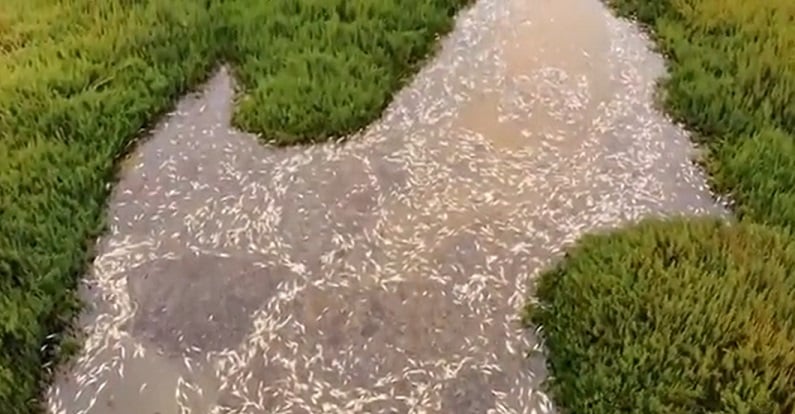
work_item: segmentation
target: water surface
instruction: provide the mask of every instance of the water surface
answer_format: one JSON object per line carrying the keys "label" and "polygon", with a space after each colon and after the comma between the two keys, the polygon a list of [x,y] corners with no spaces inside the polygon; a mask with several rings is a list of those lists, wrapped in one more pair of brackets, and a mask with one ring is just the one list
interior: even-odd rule
{"label": "water surface", "polygon": [[81,355],[47,394],[51,413],[543,413],[555,410],[540,386],[546,375],[541,356],[525,357],[538,342],[518,321],[528,282],[583,233],[611,228],[649,216],[717,212],[700,171],[689,162],[693,150],[686,134],[653,107],[654,82],[664,71],[663,60],[649,50],[649,42],[631,23],[615,19],[597,0],[481,0],[462,14],[439,54],[394,101],[379,121],[346,143],[274,150],[258,143],[257,138],[229,127],[234,86],[226,69],[219,71],[199,94],[185,97],[129,160],[110,206],[111,230],[99,242],[99,254],[85,282],[91,307],[83,318],[88,337]]}

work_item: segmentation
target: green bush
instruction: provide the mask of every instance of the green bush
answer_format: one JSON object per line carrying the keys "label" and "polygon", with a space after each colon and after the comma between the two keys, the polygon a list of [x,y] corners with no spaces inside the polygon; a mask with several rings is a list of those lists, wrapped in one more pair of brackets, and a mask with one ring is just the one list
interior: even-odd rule
{"label": "green bush", "polygon": [[231,63],[244,88],[235,115],[235,123],[278,143],[309,142],[342,135],[365,126],[380,114],[395,90],[413,73],[440,33],[451,28],[454,15],[468,0],[104,0],[2,0],[0,7],[0,413],[26,413],[35,408],[42,377],[41,364],[52,355],[39,352],[48,334],[62,332],[78,308],[73,290],[88,258],[93,238],[102,231],[104,207],[115,172],[116,162],[133,144],[142,127],[171,106],[177,97],[204,79],[220,59]]}
{"label": "green bush", "polygon": [[795,241],[765,226],[750,224],[724,224],[714,221],[647,222],[634,228],[606,235],[584,237],[560,265],[542,276],[537,289],[545,305],[528,307],[528,320],[541,325],[551,354],[549,360],[554,377],[550,382],[554,394],[570,413],[757,413],[761,414],[790,413],[795,409]]}
{"label": "green bush", "polygon": [[537,295],[540,303],[527,306],[527,323],[543,326],[550,355],[552,396],[570,413],[795,413],[795,180],[795,58],[795,3],[790,0],[608,0],[619,13],[633,16],[648,26],[669,62],[671,75],[662,87],[669,112],[692,128],[707,151],[703,162],[717,191],[731,196],[738,223],[731,225],[702,220],[647,223],[607,235],[585,237],[560,264],[540,277]]}
{"label": "green bush", "polygon": [[150,117],[168,108],[173,99],[190,85],[196,84],[210,70],[215,47],[209,32],[202,29],[213,23],[206,9],[197,2],[149,1],[145,2],[74,0],[57,1],[3,0],[0,40],[6,51],[0,55],[0,413],[25,413],[35,408],[45,356],[39,351],[47,335],[61,332],[77,308],[73,290],[87,259],[91,239],[101,231],[103,206],[108,192],[105,185],[113,179],[115,161]]}
{"label": "green bush", "polygon": [[[663,52],[669,58],[670,76],[664,86],[667,106],[672,114],[696,132],[710,154],[704,160],[717,191],[733,196],[740,207],[737,212],[740,217],[768,223],[790,226],[795,223],[795,205],[781,201],[795,197],[795,188],[792,169],[795,159],[792,143],[795,138],[795,22],[795,2],[788,0],[607,0],[621,13],[636,17],[650,28]],[[770,206],[771,190],[780,201]]]}
{"label": "green bush", "polygon": [[235,114],[235,122],[244,129],[259,131],[281,143],[310,142],[353,132],[377,118],[389,102],[392,95],[418,67],[424,57],[431,52],[437,35],[452,28],[454,13],[470,0],[394,0],[384,1],[362,0],[273,0],[260,2],[256,7],[251,7],[251,0],[229,0],[224,5],[231,47],[226,58],[236,63],[238,77],[246,90]]}

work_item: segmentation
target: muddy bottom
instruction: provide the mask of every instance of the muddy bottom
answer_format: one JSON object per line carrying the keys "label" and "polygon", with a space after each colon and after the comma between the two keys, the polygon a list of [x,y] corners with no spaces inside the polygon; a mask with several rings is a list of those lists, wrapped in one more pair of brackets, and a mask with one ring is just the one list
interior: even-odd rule
{"label": "muddy bottom", "polygon": [[545,361],[525,354],[537,345],[532,333],[522,330],[518,320],[528,281],[585,232],[615,227],[646,216],[717,212],[700,172],[689,161],[692,149],[686,134],[653,108],[654,80],[664,72],[662,59],[648,50],[648,41],[631,24],[613,18],[597,0],[482,0],[463,14],[438,55],[394,101],[379,121],[347,143],[285,149],[263,147],[255,137],[229,128],[233,84],[226,70],[219,71],[200,94],[185,97],[130,159],[110,205],[111,231],[99,241],[99,254],[86,281],[90,308],[84,318],[88,337],[81,355],[47,393],[51,413],[487,413],[543,413],[555,410],[542,389]]}

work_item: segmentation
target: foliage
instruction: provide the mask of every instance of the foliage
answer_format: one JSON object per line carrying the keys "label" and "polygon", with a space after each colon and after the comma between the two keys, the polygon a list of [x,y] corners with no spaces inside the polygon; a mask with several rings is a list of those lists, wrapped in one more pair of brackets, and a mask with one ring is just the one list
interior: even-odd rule
{"label": "foliage", "polygon": [[559,266],[542,274],[537,291],[540,303],[527,306],[527,322],[542,325],[550,352],[553,395],[572,413],[642,412],[647,413],[795,413],[795,238],[795,105],[795,2],[788,0],[610,0],[618,12],[634,16],[649,27],[663,53],[669,58],[671,76],[663,85],[668,110],[696,132],[707,153],[703,161],[717,191],[731,195],[739,222],[730,225],[701,220],[647,223],[607,235],[585,237]]}
{"label": "foliage", "polygon": [[672,114],[696,131],[710,153],[704,160],[718,192],[729,194],[739,204],[737,212],[742,218],[790,227],[795,221],[795,204],[788,202],[795,199],[795,146],[795,37],[795,2],[788,0],[763,0],[750,2],[742,0],[609,0],[619,12],[635,16],[651,28],[663,53],[670,58],[670,79],[665,83],[666,103]]}
{"label": "foliage", "polygon": [[[560,265],[542,276],[537,292],[545,300],[545,306],[528,308],[530,320],[543,326],[555,378],[551,384],[555,394],[571,413],[606,413],[629,412],[658,413],[792,413],[795,406],[795,240],[760,224],[722,224],[712,220],[680,221],[644,223],[632,229],[605,235],[585,237]],[[758,258],[765,251],[764,260]]]}
{"label": "foliage", "polygon": [[229,0],[224,7],[231,48],[227,57],[236,64],[238,78],[246,89],[235,115],[235,122],[245,129],[259,131],[280,143],[308,142],[354,132],[379,116],[389,102],[392,93],[399,88],[435,45],[435,36],[452,28],[454,13],[469,0],[394,0],[384,1],[362,0],[270,0],[251,7],[251,0]]}
{"label": "foliage", "polygon": [[362,127],[379,115],[393,93],[432,49],[436,36],[451,27],[454,13],[466,0],[263,0],[3,0],[0,5],[0,412],[12,414],[32,411],[41,386],[43,358],[40,347],[50,333],[61,333],[79,307],[73,291],[89,257],[92,241],[103,229],[102,213],[115,174],[116,162],[129,148],[145,125],[171,106],[178,96],[201,81],[221,59],[232,63],[244,86],[235,119],[238,124],[279,143],[307,142],[342,135]]}

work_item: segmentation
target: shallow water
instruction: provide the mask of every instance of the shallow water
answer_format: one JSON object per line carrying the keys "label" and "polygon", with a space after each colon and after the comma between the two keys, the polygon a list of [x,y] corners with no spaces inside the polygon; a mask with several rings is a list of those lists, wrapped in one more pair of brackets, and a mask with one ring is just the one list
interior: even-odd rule
{"label": "shallow water", "polygon": [[438,55],[394,101],[380,121],[346,143],[283,149],[260,146],[255,137],[229,128],[233,83],[224,68],[209,81],[202,93],[185,97],[129,160],[110,206],[111,230],[99,242],[99,254],[86,281],[86,296],[95,305],[82,317],[88,338],[79,359],[59,376],[47,396],[51,413],[317,413],[321,412],[474,413],[545,413],[555,409],[540,387],[546,374],[541,356],[525,357],[538,343],[517,321],[529,281],[583,233],[610,228],[651,215],[720,213],[706,187],[703,175],[689,160],[693,150],[685,133],[654,109],[655,79],[665,72],[661,58],[649,51],[647,39],[629,23],[613,18],[597,0],[482,0],[463,14]]}

